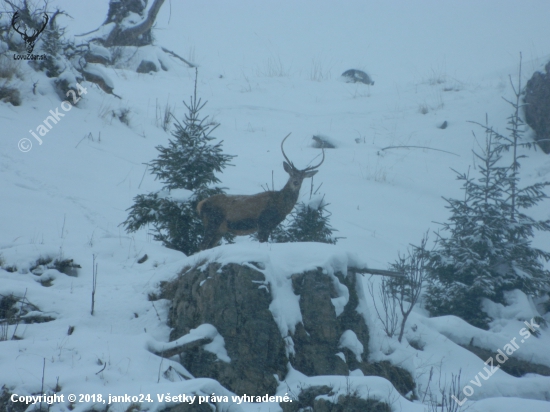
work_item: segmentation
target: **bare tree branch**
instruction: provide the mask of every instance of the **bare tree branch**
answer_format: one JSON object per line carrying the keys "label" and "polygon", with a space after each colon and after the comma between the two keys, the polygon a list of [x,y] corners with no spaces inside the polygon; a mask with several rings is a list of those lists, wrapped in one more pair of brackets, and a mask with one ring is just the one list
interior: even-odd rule
{"label": "bare tree branch", "polygon": [[390,149],[403,148],[416,148],[432,150],[446,153],[454,155],[459,157],[461,156],[457,154],[449,151],[423,146],[405,145],[407,146],[391,146],[380,149],[383,151]]}
{"label": "bare tree branch", "polygon": [[190,67],[193,68],[197,67],[196,65],[188,61],[174,52],[163,47],[160,48],[166,53],[176,58],[177,58],[185,63]]}
{"label": "bare tree branch", "polygon": [[386,276],[398,278],[404,278],[406,275],[403,273],[395,271],[384,270],[378,269],[362,268],[348,267],[348,270],[352,273],[365,274],[369,274]]}
{"label": "bare tree branch", "polygon": [[136,39],[151,29],[154,23],[158,13],[165,0],[154,0],[154,1],[147,14],[147,16],[143,22],[134,26],[124,29],[117,27],[110,33],[105,43],[105,47],[118,46],[122,46],[129,45],[129,39]]}

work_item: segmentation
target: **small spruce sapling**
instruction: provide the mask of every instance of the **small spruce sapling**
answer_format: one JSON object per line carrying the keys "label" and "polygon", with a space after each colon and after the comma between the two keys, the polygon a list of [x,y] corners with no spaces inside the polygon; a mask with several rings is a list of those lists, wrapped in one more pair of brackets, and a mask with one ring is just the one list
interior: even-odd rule
{"label": "small spruce sapling", "polygon": [[318,242],[322,243],[335,244],[339,238],[332,237],[332,233],[336,230],[329,224],[331,215],[326,208],[328,204],[324,203],[324,196],[312,199],[307,204],[303,202],[298,203],[291,216],[290,222],[286,228],[287,237],[289,242]]}
{"label": "small spruce sapling", "polygon": [[487,125],[481,125],[487,133],[494,137],[495,143],[495,150],[503,155],[507,153],[512,156],[505,168],[506,173],[503,184],[503,191],[507,206],[506,225],[506,238],[510,259],[506,262],[502,262],[500,269],[501,274],[510,285],[502,291],[518,288],[531,295],[539,295],[545,292],[550,294],[550,271],[544,269],[543,261],[550,261],[550,253],[536,248],[531,245],[531,241],[536,231],[550,231],[550,219],[542,220],[536,220],[526,214],[525,210],[534,206],[544,200],[549,198],[546,187],[550,186],[550,182],[544,181],[525,186],[520,186],[520,160],[528,157],[520,153],[520,149],[537,149],[536,143],[524,139],[526,125],[520,115],[522,107],[521,102],[521,53],[517,88],[510,79],[515,99],[510,101],[505,99],[514,109],[508,120],[508,135],[502,135]]}
{"label": "small spruce sapling", "polygon": [[50,18],[48,23],[40,37],[41,43],[41,51],[47,55],[47,58],[43,60],[39,60],[37,64],[39,70],[44,71],[49,78],[58,77],[63,71],[67,65],[68,62],[64,60],[65,51],[68,47],[68,43],[65,39],[66,27],[61,27],[57,24],[56,19],[59,15],[66,14],[62,11],[57,9]]}
{"label": "small spruce sapling", "polygon": [[[161,242],[167,247],[181,251],[188,255],[198,252],[204,231],[202,222],[196,212],[196,206],[199,201],[218,193],[223,193],[223,189],[214,185],[221,182],[215,174],[223,171],[233,157],[222,152],[222,142],[212,143],[215,138],[210,135],[218,126],[206,117],[201,117],[200,112],[208,102],[202,102],[197,96],[197,78],[196,76],[194,91],[189,104],[184,103],[188,111],[182,123],[176,120],[174,131],[167,147],[158,146],[159,156],[148,164],[152,174],[164,184],[163,189],[157,192],[139,195],[134,198],[134,205],[129,208],[129,217],[122,223],[128,232],[134,232],[142,227],[151,225],[154,239]],[[228,234],[225,239],[230,242],[233,238]]]}
{"label": "small spruce sapling", "polygon": [[330,213],[327,209],[328,203],[325,203],[324,196],[317,193],[320,187],[313,193],[313,181],[310,193],[310,199],[308,203],[303,202],[299,202],[286,220],[271,233],[271,238],[274,243],[297,242],[318,242],[322,243],[335,244],[341,237],[332,237],[332,233],[336,231],[330,224]]}

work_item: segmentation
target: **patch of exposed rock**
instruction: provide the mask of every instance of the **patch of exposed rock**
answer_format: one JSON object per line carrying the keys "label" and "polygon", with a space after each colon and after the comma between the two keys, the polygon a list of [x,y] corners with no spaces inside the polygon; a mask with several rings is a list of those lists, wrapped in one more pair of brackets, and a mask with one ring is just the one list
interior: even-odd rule
{"label": "patch of exposed rock", "polygon": [[[371,364],[367,362],[369,333],[362,315],[357,311],[360,299],[356,287],[359,274],[328,273],[321,268],[293,274],[289,277],[272,278],[261,264],[251,262],[242,264],[203,263],[184,269],[174,281],[164,284],[162,296],[172,301],[169,319],[172,328],[171,341],[195,335],[201,330],[216,330],[223,342],[221,347],[219,338],[215,343],[212,339],[193,340],[193,344],[182,346],[178,354],[180,362],[194,377],[212,377],[234,393],[253,395],[273,394],[289,372],[289,366],[308,376],[331,375],[349,375],[350,371],[359,369],[366,375],[380,375],[391,381],[400,393],[405,394],[414,389],[414,383],[409,373],[386,362]],[[281,312],[296,305],[296,321],[286,332],[281,325]]]}
{"label": "patch of exposed rock", "polygon": [[332,388],[325,386],[312,386],[302,391],[299,395],[297,402],[287,403],[280,404],[284,412],[298,412],[302,411],[325,412],[391,412],[391,408],[388,404],[372,399],[364,399],[356,394],[339,395],[333,392]]}
{"label": "patch of exposed rock", "polygon": [[546,154],[550,154],[550,61],[545,67],[545,72],[535,72],[525,87],[525,94],[524,98],[525,108],[525,121],[536,133],[535,139],[541,148]]}
{"label": "patch of exposed rock", "polygon": [[271,296],[268,290],[257,286],[265,281],[262,273],[249,267],[232,264],[223,267],[213,262],[204,269],[197,267],[189,269],[180,275],[176,281],[169,286],[173,294],[170,322],[173,329],[171,339],[176,339],[205,323],[214,325],[225,342],[225,348],[231,361],[227,362],[221,361],[211,352],[205,349],[204,345],[195,347],[180,354],[180,362],[196,377],[209,377],[217,380],[224,386],[239,394],[257,394],[274,393],[277,386],[276,374],[281,381],[287,372],[284,343],[269,308]]}

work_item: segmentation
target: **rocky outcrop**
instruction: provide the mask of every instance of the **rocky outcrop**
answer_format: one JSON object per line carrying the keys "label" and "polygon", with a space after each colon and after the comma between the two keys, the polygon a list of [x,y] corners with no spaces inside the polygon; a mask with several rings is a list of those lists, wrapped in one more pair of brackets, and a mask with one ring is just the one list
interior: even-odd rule
{"label": "rocky outcrop", "polygon": [[347,330],[352,331],[349,336],[362,346],[361,361],[366,360],[369,335],[364,321],[361,316],[356,310],[358,302],[355,286],[355,276],[345,277],[341,274],[336,275],[339,282],[349,290],[349,299],[342,312],[338,317],[331,299],[339,298],[332,279],[319,270],[292,275],[293,292],[300,296],[300,308],[302,315],[302,322],[297,325],[293,338],[295,349],[295,355],[290,358],[293,367],[308,376],[325,375],[348,375],[350,370],[357,369],[358,365],[357,354],[353,352],[341,342],[341,337]]}
{"label": "rocky outcrop", "polygon": [[356,394],[338,395],[328,386],[312,386],[302,391],[299,396],[296,402],[281,404],[283,412],[298,412],[303,411],[326,412],[391,412],[391,408],[388,404],[372,399],[363,399]]}
{"label": "rocky outcrop", "polygon": [[[180,363],[194,376],[213,378],[236,394],[273,395],[291,368],[308,376],[333,375],[348,376],[352,370],[354,374],[381,375],[391,381],[399,392],[406,394],[414,388],[412,377],[405,371],[387,363],[369,364],[367,359],[369,335],[364,319],[359,311],[358,274],[335,272],[321,268],[307,270],[292,274],[276,274],[262,263],[223,263],[215,262],[200,262],[183,270],[176,280],[163,285],[162,296],[172,301],[169,319],[172,329],[171,340],[176,341]],[[170,357],[177,352],[170,351]]]}
{"label": "rocky outcrop", "polygon": [[147,60],[142,60],[136,70],[137,73],[143,73],[158,72],[159,70],[157,66],[154,62]]}
{"label": "rocky outcrop", "polygon": [[546,154],[550,154],[550,61],[545,68],[545,73],[539,72],[535,72],[525,87],[525,94],[524,98],[525,108],[525,121],[536,133],[535,139],[541,148]]}
{"label": "rocky outcrop", "polygon": [[[500,369],[512,376],[519,377],[525,376],[527,374],[536,374],[544,376],[550,376],[550,367],[532,362],[529,362],[512,356],[508,356],[505,362],[499,365]],[[494,351],[486,349],[470,344],[468,345],[460,345],[477,356],[484,361],[495,356]]]}
{"label": "rocky outcrop", "polygon": [[341,75],[347,83],[363,83],[369,85],[374,85],[374,82],[366,72],[359,70],[355,69],[351,69],[346,71]]}
{"label": "rocky outcrop", "polygon": [[250,267],[231,264],[222,267],[214,262],[203,270],[199,267],[192,268],[184,272],[169,288],[173,290],[173,303],[170,315],[170,322],[173,329],[171,338],[176,339],[205,323],[214,325],[225,342],[225,349],[231,361],[227,362],[221,361],[210,351],[205,350],[204,345],[195,347],[180,354],[180,362],[196,377],[209,377],[217,380],[224,386],[238,394],[257,394],[274,393],[277,385],[276,374],[281,381],[287,373],[284,343],[269,308],[271,297],[267,290],[258,288],[258,284],[264,283],[264,277],[262,273]]}

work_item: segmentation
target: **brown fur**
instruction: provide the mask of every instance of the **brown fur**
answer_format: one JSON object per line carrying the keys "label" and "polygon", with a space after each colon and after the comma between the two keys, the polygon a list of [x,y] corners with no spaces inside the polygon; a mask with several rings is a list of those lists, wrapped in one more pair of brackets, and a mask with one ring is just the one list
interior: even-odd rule
{"label": "brown fur", "polygon": [[285,219],[292,210],[297,200],[302,183],[305,178],[312,177],[324,160],[324,150],[323,159],[318,165],[301,170],[297,169],[288,159],[284,153],[283,144],[288,135],[280,145],[284,156],[289,163],[283,162],[284,169],[289,175],[289,179],[284,188],[278,191],[268,191],[252,195],[231,195],[219,194],[203,200],[197,204],[197,211],[204,223],[205,231],[201,246],[201,250],[214,247],[225,233],[230,233],[237,236],[247,235],[258,232],[259,242],[266,242],[272,230]]}

